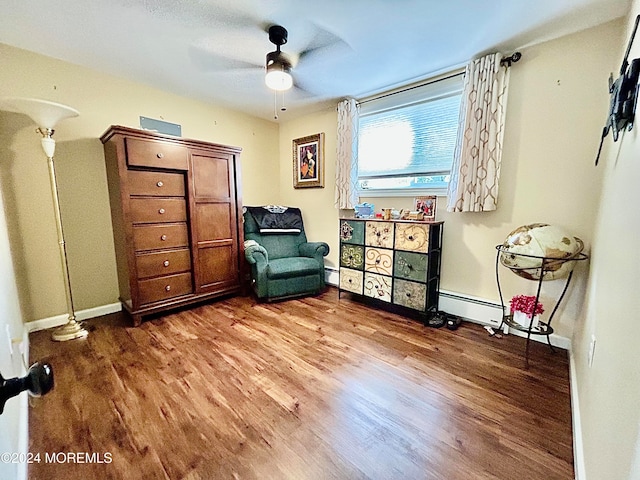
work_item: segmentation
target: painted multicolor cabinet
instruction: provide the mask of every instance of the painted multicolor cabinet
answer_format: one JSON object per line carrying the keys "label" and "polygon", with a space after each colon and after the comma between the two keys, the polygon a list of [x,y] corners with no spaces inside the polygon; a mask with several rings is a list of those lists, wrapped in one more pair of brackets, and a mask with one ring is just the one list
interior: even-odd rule
{"label": "painted multicolor cabinet", "polygon": [[422,313],[435,312],[438,308],[443,222],[421,222],[397,220],[388,221],[369,219],[340,218],[340,273],[339,290],[348,292],[377,300],[377,305],[393,305]]}

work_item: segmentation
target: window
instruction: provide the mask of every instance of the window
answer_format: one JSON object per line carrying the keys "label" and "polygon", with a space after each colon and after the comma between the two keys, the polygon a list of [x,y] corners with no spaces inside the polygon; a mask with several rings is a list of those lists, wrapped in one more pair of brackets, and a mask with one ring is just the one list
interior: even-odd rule
{"label": "window", "polygon": [[463,78],[461,74],[428,84],[362,102],[360,108],[358,150],[358,185],[361,195],[406,192],[415,194],[422,190],[443,190],[447,187],[456,142]]}

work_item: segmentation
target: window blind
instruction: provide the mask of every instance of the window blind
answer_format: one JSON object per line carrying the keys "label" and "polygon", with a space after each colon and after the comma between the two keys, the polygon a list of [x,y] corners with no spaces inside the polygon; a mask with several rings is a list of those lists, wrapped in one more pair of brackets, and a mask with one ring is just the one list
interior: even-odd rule
{"label": "window blind", "polygon": [[[456,140],[462,88],[462,74],[362,103],[360,109],[359,133],[358,174],[360,188],[428,188],[433,179],[427,177],[448,175],[451,167]],[[381,179],[397,179],[385,182],[375,181]]]}

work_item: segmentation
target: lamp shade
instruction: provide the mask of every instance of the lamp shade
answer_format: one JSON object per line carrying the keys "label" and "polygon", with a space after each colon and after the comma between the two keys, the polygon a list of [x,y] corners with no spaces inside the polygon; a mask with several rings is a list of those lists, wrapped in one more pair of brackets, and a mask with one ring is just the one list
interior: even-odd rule
{"label": "lamp shade", "polygon": [[32,98],[4,97],[0,99],[0,110],[3,110],[12,112],[26,114],[35,122],[38,127],[48,129],[53,129],[58,122],[64,119],[78,116],[79,112],[71,107],[61,104],[44,100]]}

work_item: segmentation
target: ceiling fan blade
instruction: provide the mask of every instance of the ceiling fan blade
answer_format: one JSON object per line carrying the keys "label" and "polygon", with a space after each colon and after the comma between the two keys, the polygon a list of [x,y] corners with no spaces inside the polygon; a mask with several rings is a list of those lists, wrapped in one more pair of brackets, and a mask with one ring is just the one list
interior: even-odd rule
{"label": "ceiling fan blade", "polygon": [[200,70],[206,72],[223,72],[228,70],[264,68],[264,64],[226,57],[213,53],[204,48],[192,45],[189,49],[189,55],[194,65]]}
{"label": "ceiling fan blade", "polygon": [[294,88],[299,96],[307,98],[315,97],[316,95],[312,90],[308,88],[308,85],[307,85],[298,78],[294,78]]}
{"label": "ceiling fan blade", "polygon": [[331,32],[315,24],[314,23],[315,33],[307,45],[297,56],[297,60],[294,65],[295,68],[302,62],[307,63],[312,59],[322,55],[343,55],[347,53],[354,52],[352,48],[345,40]]}

